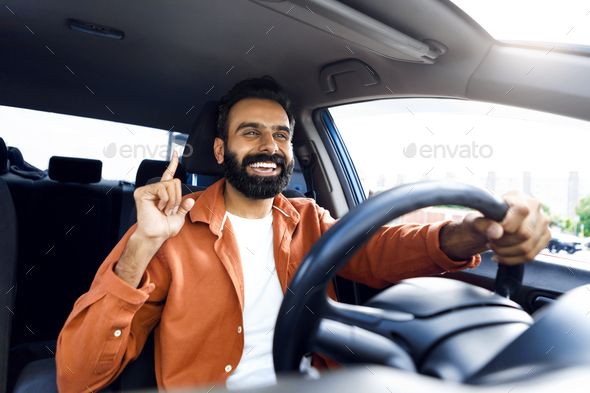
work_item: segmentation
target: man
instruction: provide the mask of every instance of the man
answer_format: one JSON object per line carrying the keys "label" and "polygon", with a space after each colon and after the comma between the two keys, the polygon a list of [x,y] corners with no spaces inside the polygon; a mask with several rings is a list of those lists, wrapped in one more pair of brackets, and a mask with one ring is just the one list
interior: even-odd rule
{"label": "man", "polygon": [[[218,136],[213,147],[217,162],[225,166],[225,177],[205,191],[182,197],[179,180],[171,178],[179,162],[176,153],[160,182],[139,188],[134,193],[137,210],[137,221],[102,264],[89,291],[78,300],[59,337],[56,358],[60,392],[97,390],[111,383],[128,363],[137,358],[150,331],[155,328],[155,362],[158,384],[161,389],[208,384],[236,388],[259,387],[276,383],[272,358],[272,331],[286,287],[303,257],[312,246],[336,221],[312,200],[303,198],[288,200],[281,195],[293,170],[292,138],[294,119],[286,93],[270,78],[241,81],[219,102]],[[480,260],[478,253],[490,249],[495,250],[497,261],[510,264],[531,261],[549,240],[548,219],[541,214],[539,201],[524,198],[517,193],[508,193],[503,197],[512,212],[499,224],[474,213],[467,215],[461,223],[411,224],[384,228],[357,253],[339,275],[377,288],[406,278],[476,267]],[[313,365],[320,366],[328,360],[315,356]]]}

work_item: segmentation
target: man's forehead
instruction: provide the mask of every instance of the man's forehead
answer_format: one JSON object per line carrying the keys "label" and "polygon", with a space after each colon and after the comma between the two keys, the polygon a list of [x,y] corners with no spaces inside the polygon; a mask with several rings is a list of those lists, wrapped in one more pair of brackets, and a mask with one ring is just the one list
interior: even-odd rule
{"label": "man's forehead", "polygon": [[229,114],[229,118],[230,128],[235,129],[241,124],[246,122],[266,124],[271,127],[278,125],[290,126],[289,119],[285,110],[278,102],[269,99],[247,98],[239,101],[231,107]]}

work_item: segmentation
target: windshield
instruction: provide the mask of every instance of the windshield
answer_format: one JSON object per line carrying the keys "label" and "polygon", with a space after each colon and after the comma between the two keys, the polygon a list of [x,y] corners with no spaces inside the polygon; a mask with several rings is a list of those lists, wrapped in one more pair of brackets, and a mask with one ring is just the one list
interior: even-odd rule
{"label": "windshield", "polygon": [[[553,251],[556,257],[580,260],[590,262],[590,250],[586,250],[584,238],[590,237],[590,167],[587,162],[589,122],[508,106],[463,100],[431,99],[397,99],[374,101],[331,108],[330,112],[346,145],[368,197],[393,187],[418,181],[441,180],[465,182],[488,190],[497,197],[513,189],[541,200],[545,214],[552,219],[554,233],[575,236],[577,244],[572,246],[571,237],[562,243],[556,242]],[[398,219],[394,223],[414,222],[425,223],[448,219],[460,220],[469,210],[452,206],[423,209]]]}
{"label": "windshield", "polygon": [[541,1],[535,0],[451,0],[479,24],[496,39],[502,41],[542,42],[547,43],[582,45],[590,46],[590,2],[586,0]]}

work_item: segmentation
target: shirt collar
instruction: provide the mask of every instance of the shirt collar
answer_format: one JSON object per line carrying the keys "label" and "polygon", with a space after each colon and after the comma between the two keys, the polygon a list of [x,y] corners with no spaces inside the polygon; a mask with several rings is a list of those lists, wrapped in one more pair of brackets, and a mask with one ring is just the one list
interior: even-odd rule
{"label": "shirt collar", "polygon": [[[223,193],[225,188],[225,178],[222,178],[204,191],[199,196],[189,213],[189,217],[193,223],[198,221],[209,224],[210,228],[213,233],[218,235],[224,220],[226,209]],[[295,209],[288,199],[281,194],[274,197],[273,206],[274,213],[273,218],[277,218],[282,221],[291,221],[295,224],[299,223],[300,217],[299,212]]]}

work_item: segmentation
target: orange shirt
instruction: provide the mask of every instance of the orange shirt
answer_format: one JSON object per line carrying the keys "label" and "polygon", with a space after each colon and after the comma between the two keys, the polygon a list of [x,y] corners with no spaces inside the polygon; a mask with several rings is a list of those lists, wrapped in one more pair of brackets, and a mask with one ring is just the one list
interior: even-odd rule
{"label": "orange shirt", "polygon": [[[58,338],[56,357],[58,385],[60,392],[96,391],[110,384],[129,362],[137,358],[150,331],[155,328],[155,369],[159,389],[185,387],[223,385],[240,361],[243,351],[242,315],[244,303],[244,285],[238,244],[228,220],[221,227],[225,212],[223,193],[225,182],[223,178],[205,191],[184,196],[196,201],[179,233],[165,242],[150,262],[138,289],[129,286],[114,273],[113,269],[136,225],[131,228],[111,252],[99,269],[89,291],[78,299]],[[448,222],[424,225],[410,224],[382,228],[350,261],[338,275],[374,287],[382,287],[406,278],[429,275],[477,266],[480,260],[479,254],[468,261],[456,262],[449,259],[439,248],[439,229]],[[284,293],[301,260],[313,245],[336,221],[312,200],[303,198],[287,199],[279,194],[274,200],[273,219],[274,253],[277,274]]]}

